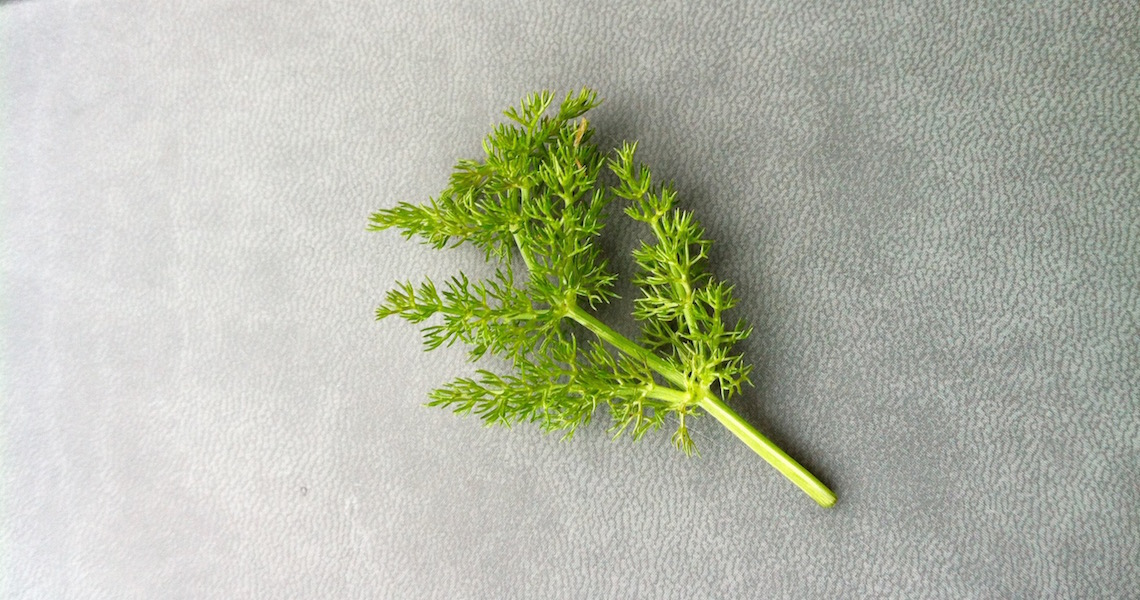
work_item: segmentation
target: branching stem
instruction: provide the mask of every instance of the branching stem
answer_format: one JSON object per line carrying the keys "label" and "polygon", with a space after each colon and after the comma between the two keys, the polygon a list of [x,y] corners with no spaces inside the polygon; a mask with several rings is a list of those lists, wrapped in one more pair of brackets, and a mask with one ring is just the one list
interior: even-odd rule
{"label": "branching stem", "polygon": [[566,316],[577,322],[592,332],[600,338],[628,356],[644,361],[647,365],[667,380],[681,388],[686,388],[688,383],[684,375],[665,361],[611,328],[577,305],[573,304],[567,308]]}
{"label": "branching stem", "polygon": [[[719,398],[708,390],[703,390],[698,399],[699,406],[715,418],[771,465],[823,507],[831,507],[836,501],[835,494],[806,469],[731,409]],[[668,381],[684,389],[689,387],[684,375],[660,358],[626,337],[612,329],[580,307],[573,305],[569,309],[566,315],[626,355],[642,361]],[[676,395],[685,393],[672,389],[673,394],[668,394],[662,399],[676,399]]]}

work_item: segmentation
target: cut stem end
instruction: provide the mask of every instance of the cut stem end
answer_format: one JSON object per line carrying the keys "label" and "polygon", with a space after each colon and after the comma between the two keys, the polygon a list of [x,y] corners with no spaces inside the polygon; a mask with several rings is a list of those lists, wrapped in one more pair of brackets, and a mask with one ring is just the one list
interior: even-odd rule
{"label": "cut stem end", "polygon": [[837,499],[835,494],[806,469],[729,408],[723,401],[710,393],[706,393],[700,400],[700,406],[739,438],[765,460],[806,493],[821,506],[826,508],[834,505]]}

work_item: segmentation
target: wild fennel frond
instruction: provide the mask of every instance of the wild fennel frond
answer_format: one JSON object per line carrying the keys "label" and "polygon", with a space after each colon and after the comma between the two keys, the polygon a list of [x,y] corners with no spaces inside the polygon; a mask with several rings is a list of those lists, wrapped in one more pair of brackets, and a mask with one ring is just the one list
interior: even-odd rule
{"label": "wild fennel frond", "polygon": [[[593,130],[583,115],[600,103],[595,92],[587,89],[569,94],[553,112],[551,92],[535,92],[504,113],[509,121],[497,126],[483,142],[484,158],[458,161],[442,194],[423,205],[404,203],[372,214],[370,228],[380,230],[394,227],[437,248],[466,243],[479,247],[496,266],[495,276],[475,283],[462,274],[439,286],[431,281],[399,284],[376,311],[378,320],[394,315],[421,326],[427,350],[462,341],[474,361],[489,352],[509,360],[515,372],[502,375],[483,370],[448,383],[431,394],[429,405],[475,414],[491,424],[537,423],[543,430],[571,436],[603,405],[609,409],[614,437],[626,434],[636,439],[670,421],[676,424],[672,443],[689,455],[696,450],[686,421],[704,411],[713,416],[823,506],[832,506],[836,496],[812,475],[732,411],[724,402],[747,382],[751,367],[732,348],[752,331],[740,321],[726,323],[724,314],[736,304],[731,286],[713,277],[707,266],[709,243],[693,213],[678,208],[672,186],[654,186],[649,168],[635,162],[635,145],[627,144],[607,159],[592,142]],[[634,317],[642,328],[639,342],[628,339],[597,319],[591,310],[613,298],[614,277],[596,244],[610,203],[620,198],[627,216],[645,224],[654,237],[633,251],[641,296],[634,301]],[[612,187],[599,184],[599,177],[607,165],[617,181]],[[512,262],[517,255],[526,267],[526,275],[518,278]]]}

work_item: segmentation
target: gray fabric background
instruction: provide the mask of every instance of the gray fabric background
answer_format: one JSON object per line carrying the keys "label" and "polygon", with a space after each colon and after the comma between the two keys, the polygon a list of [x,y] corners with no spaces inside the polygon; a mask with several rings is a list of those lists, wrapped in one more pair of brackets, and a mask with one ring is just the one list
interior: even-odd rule
{"label": "gray fabric background", "polygon": [[[15,598],[335,598],[1140,597],[1140,11],[1135,4],[1070,1],[1036,3],[734,2],[459,3],[15,2],[0,6],[3,171],[3,595]],[[372,321],[372,309],[396,279],[484,273],[473,250],[437,251],[365,228],[369,211],[437,193],[457,157],[477,155],[483,134],[527,91],[595,86],[607,100],[593,117],[603,145],[640,139],[641,159],[676,186],[715,239],[715,270],[738,287],[741,315],[757,329],[743,349],[756,364],[755,385],[734,405],[833,488],[841,499],[832,511],[819,508],[708,417],[694,426],[701,457],[688,460],[669,446],[667,433],[612,443],[602,419],[567,443],[525,427],[502,431],[421,406],[429,389],[471,369],[458,349],[424,355],[411,325]],[[641,233],[618,219],[605,240],[621,274],[629,275],[628,250]],[[629,287],[605,316],[628,330]]]}

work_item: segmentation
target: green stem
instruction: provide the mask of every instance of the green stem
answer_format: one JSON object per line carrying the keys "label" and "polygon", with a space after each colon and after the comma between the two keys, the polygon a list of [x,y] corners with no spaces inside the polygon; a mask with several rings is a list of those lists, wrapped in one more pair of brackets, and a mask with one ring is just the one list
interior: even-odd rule
{"label": "green stem", "polygon": [[[518,248],[526,266],[531,273],[535,272],[536,266],[530,251],[526,248],[518,231],[512,232],[516,247]],[[529,188],[523,187],[520,190],[521,199],[520,204],[524,210],[529,200]]]}
{"label": "green stem", "polygon": [[682,388],[687,388],[688,382],[682,373],[674,368],[665,361],[614,330],[577,305],[573,304],[567,308],[567,316],[585,327],[603,340],[629,356],[642,360],[651,368],[659,373],[670,382]]}
{"label": "green stem", "polygon": [[[709,413],[759,455],[823,507],[831,507],[836,501],[836,496],[812,474],[749,424],[711,392],[704,390],[698,400],[699,406]],[[570,305],[566,315],[588,329],[603,340],[629,356],[640,359],[670,382],[688,390],[688,381],[682,373],[657,356],[609,327],[577,305]]]}
{"label": "green stem", "polygon": [[528,271],[533,272],[535,271],[535,265],[530,252],[523,246],[521,238],[518,232],[513,233],[514,239],[522,257],[528,269]]}
{"label": "green stem", "polygon": [[739,438],[759,455],[823,507],[829,507],[835,504],[836,500],[835,494],[806,469],[729,408],[725,403],[710,392],[705,392],[700,399],[699,405]]}
{"label": "green stem", "polygon": [[656,384],[649,387],[646,393],[647,397],[663,400],[672,404],[679,405],[685,404],[691,401],[691,397],[687,392],[675,389],[671,387]]}

